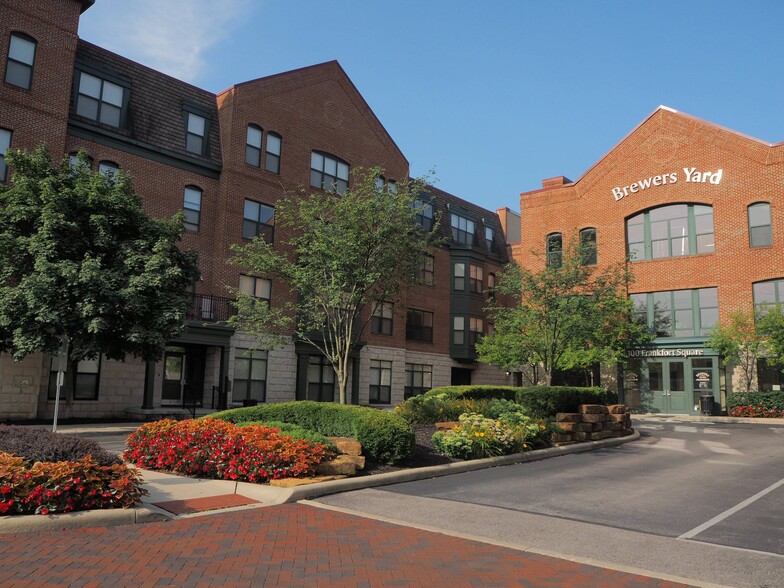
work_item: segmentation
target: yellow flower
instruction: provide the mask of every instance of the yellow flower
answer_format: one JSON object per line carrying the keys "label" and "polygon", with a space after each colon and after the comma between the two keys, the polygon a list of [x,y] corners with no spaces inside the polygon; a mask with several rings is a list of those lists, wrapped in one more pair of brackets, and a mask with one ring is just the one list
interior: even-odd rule
{"label": "yellow flower", "polygon": [[486,433],[483,432],[479,433],[480,434],[478,435],[483,437],[486,435],[484,434]]}

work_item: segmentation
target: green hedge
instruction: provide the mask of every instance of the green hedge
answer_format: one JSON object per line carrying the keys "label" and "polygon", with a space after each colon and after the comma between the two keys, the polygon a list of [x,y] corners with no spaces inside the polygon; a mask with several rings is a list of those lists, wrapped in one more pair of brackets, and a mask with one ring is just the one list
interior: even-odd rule
{"label": "green hedge", "polygon": [[523,406],[526,414],[531,418],[553,419],[558,412],[576,412],[580,404],[613,404],[617,402],[617,394],[598,387],[535,386],[523,387],[497,386],[469,386],[449,386],[434,388],[419,396],[412,397],[396,408],[396,412],[411,422],[422,423],[454,420],[463,412],[483,412],[483,403],[491,399],[503,399],[513,401]]}
{"label": "green hedge", "polygon": [[314,431],[326,436],[343,436],[356,438],[362,445],[366,455],[373,460],[384,463],[393,464],[406,459],[412,455],[415,442],[414,432],[408,423],[401,417],[391,412],[365,407],[308,401],[296,401],[233,409],[212,414],[211,417],[234,423],[281,421]]}
{"label": "green hedge", "polygon": [[769,392],[733,393],[728,394],[727,399],[727,405],[729,416],[761,417],[778,418],[784,417],[784,391],[767,391]]}
{"label": "green hedge", "polygon": [[279,421],[255,421],[241,424],[261,425],[278,429],[283,434],[288,435],[297,440],[305,440],[326,445],[331,452],[336,452],[336,448],[332,442],[324,435],[314,430],[304,428],[295,424],[287,423]]}

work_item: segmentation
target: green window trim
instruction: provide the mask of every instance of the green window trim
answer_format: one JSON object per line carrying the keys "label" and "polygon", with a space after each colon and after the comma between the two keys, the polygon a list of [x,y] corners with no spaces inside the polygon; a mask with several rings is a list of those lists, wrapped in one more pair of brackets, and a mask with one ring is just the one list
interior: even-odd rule
{"label": "green window trim", "polygon": [[711,206],[700,204],[672,204],[651,209],[637,214],[626,220],[626,232],[627,254],[631,262],[711,253],[715,252],[713,210]]}
{"label": "green window trim", "polygon": [[718,322],[718,290],[714,287],[708,288],[690,289],[631,294],[630,298],[634,303],[633,316],[639,322],[645,321],[652,334],[662,338],[707,336],[711,330]]}

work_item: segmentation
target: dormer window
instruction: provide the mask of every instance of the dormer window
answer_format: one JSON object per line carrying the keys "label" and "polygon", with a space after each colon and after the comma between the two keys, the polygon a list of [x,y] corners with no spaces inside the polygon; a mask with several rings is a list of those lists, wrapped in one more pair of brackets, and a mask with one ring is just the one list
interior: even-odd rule
{"label": "dormer window", "polygon": [[205,140],[207,123],[205,117],[198,115],[187,111],[186,151],[199,155],[204,155],[205,151]]}
{"label": "dormer window", "polygon": [[123,120],[123,111],[126,99],[126,88],[110,81],[82,71],[79,74],[78,88],[76,102],[76,114],[95,121],[114,127],[121,127]]}

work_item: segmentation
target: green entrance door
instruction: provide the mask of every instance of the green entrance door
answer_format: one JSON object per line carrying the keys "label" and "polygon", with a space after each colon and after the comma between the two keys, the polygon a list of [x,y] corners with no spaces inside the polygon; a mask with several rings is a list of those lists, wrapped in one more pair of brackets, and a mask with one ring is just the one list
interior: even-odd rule
{"label": "green entrance door", "polygon": [[687,364],[686,360],[671,360],[647,361],[649,390],[653,411],[666,414],[689,414],[692,410],[693,393],[686,374]]}

